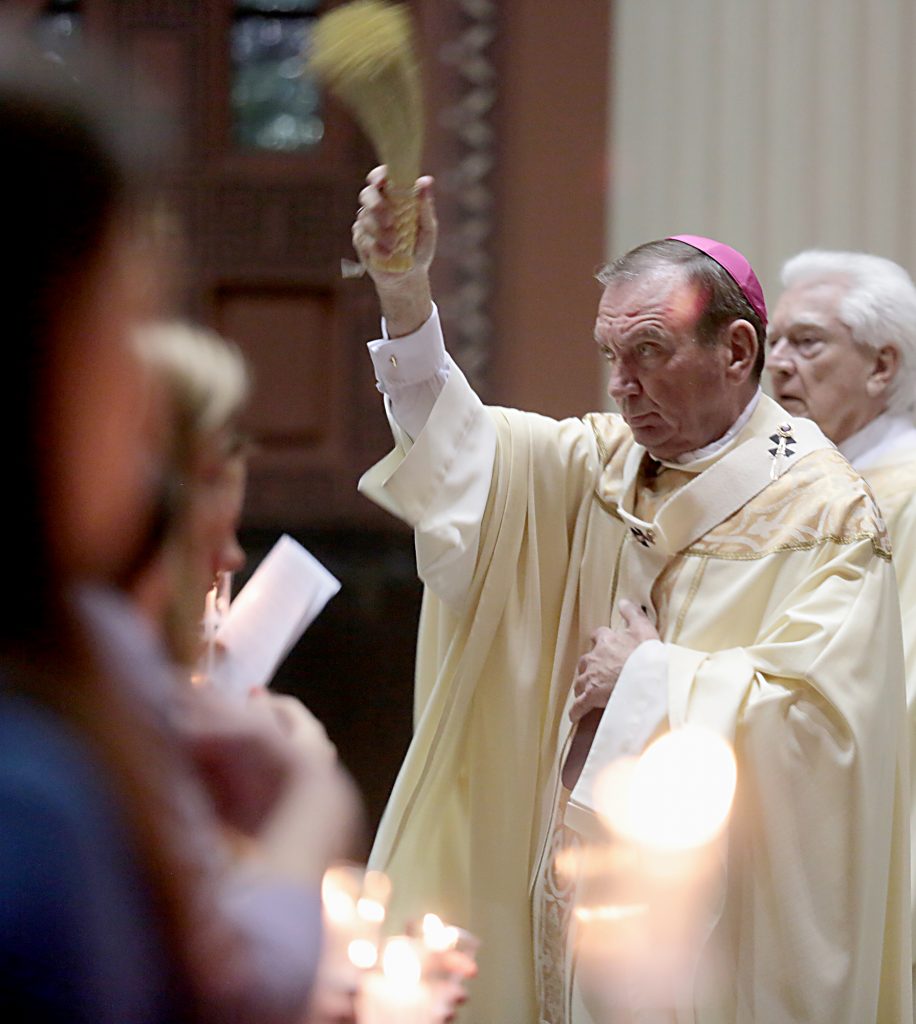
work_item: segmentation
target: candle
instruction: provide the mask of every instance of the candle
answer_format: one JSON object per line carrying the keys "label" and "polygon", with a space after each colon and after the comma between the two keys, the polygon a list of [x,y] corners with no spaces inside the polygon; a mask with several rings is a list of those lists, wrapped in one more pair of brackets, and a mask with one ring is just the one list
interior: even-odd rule
{"label": "candle", "polygon": [[357,1024],[432,1024],[432,1001],[430,989],[422,979],[423,965],[423,954],[417,941],[405,936],[397,936],[386,941],[383,952],[381,970],[364,974],[357,1002]]}
{"label": "candle", "polygon": [[722,843],[736,787],[736,762],[730,746],[717,733],[687,725],[654,741],[638,759],[622,759],[606,768],[595,784],[595,804],[609,831],[608,844],[579,848],[563,867],[569,869],[578,904],[574,911],[580,994],[595,1020],[612,1016],[622,1009],[668,1013],[689,1000],[700,955],[720,912],[724,886]]}
{"label": "candle", "polygon": [[204,677],[207,684],[212,683],[215,653],[216,633],[219,622],[219,613],[217,607],[218,588],[216,584],[206,593],[203,623],[203,633],[205,648],[205,660]]}
{"label": "candle", "polygon": [[390,894],[390,881],[382,872],[366,871],[358,865],[334,865],[325,872],[321,886],[325,931],[325,945],[322,968],[322,976],[330,985],[352,989],[356,987],[360,971],[371,969],[377,962],[381,928],[385,919],[387,902]]}
{"label": "candle", "polygon": [[232,576],[232,572],[227,570],[217,571],[214,587],[216,593],[215,598],[215,608],[217,615],[217,629],[229,610],[231,602]]}

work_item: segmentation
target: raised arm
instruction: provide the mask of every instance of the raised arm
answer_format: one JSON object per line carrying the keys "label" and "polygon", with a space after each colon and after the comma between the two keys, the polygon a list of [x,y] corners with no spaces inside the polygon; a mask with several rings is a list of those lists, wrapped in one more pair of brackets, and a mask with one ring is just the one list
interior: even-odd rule
{"label": "raised arm", "polygon": [[416,181],[418,196],[418,228],[413,269],[405,272],[389,272],[378,268],[377,260],[391,254],[396,236],[393,207],[387,195],[387,172],[384,166],[373,168],[367,178],[367,186],[359,193],[360,207],[352,229],[352,238],[355,249],[374,282],[386,323],[388,338],[397,338],[413,333],[428,320],[432,312],[432,302],[429,278],[429,271],[436,250],[437,226],[433,197],[433,179],[426,175]]}

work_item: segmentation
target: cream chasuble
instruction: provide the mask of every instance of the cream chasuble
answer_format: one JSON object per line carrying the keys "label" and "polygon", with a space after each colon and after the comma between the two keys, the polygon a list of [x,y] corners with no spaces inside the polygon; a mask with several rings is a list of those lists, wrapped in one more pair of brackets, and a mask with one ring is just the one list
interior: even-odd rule
{"label": "cream chasuble", "polygon": [[[727,959],[727,982],[714,1004],[690,1007],[677,1019],[702,1024],[900,1022],[911,1015],[907,797],[900,620],[885,528],[865,485],[814,428],[763,397],[748,423],[720,453],[686,469],[663,470],[653,486],[641,478],[642,454],[620,417],[599,415],[559,422],[513,410],[484,407],[455,368],[414,446],[402,444],[363,477],[360,490],[415,527],[419,572],[426,585],[417,654],[415,734],[380,827],[371,861],[394,879],[393,923],[433,910],[481,936],[480,971],[465,1018],[475,1024],[532,1024],[545,1019],[537,1000],[534,908],[540,904],[540,865],[552,832],[575,666],[597,626],[618,624],[617,602],[624,596],[648,606],[667,653],[670,721],[709,724],[736,744],[740,791],[729,839],[727,900],[713,939]],[[737,484],[715,466],[738,448],[757,457],[784,423],[807,439],[785,461],[776,480],[747,480],[742,457],[730,459]],[[728,498],[743,487],[749,496],[737,510]],[[486,507],[472,496],[488,486]]]}

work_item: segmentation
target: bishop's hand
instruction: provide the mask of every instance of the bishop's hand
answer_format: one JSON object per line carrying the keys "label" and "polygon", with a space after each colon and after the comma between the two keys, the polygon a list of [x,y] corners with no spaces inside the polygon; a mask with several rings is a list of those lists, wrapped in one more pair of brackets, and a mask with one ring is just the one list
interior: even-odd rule
{"label": "bishop's hand", "polygon": [[433,178],[426,176],[417,179],[418,224],[413,267],[406,271],[387,271],[378,266],[378,260],[390,255],[396,242],[395,211],[386,169],[383,165],[373,169],[367,177],[367,185],[359,194],[360,207],[352,228],[353,246],[374,282],[386,321],[389,337],[399,337],[413,332],[425,322],[432,310],[429,277],[429,270],[435,253],[438,230],[433,197]]}
{"label": "bishop's hand", "polygon": [[591,649],[579,659],[574,682],[575,700],[570,710],[570,720],[576,723],[592,710],[606,707],[626,661],[639,645],[648,640],[659,639],[657,631],[644,612],[630,601],[624,600],[619,603],[624,624],[622,628],[599,627],[591,636]]}

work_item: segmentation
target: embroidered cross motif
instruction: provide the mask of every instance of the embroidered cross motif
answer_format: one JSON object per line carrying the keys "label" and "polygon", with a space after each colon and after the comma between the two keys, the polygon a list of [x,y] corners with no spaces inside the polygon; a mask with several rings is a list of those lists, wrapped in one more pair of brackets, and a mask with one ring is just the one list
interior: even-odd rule
{"label": "embroidered cross motif", "polygon": [[793,446],[798,443],[792,434],[791,425],[787,423],[779,426],[774,434],[769,436],[769,440],[773,442],[774,447],[770,448],[769,452],[773,459],[770,471],[770,480],[775,480],[780,472],[780,465],[783,460],[790,458],[795,454]]}
{"label": "embroidered cross motif", "polygon": [[653,532],[650,528],[644,531],[637,527],[630,527],[630,531],[633,537],[644,547],[648,547],[654,544],[655,537]]}

